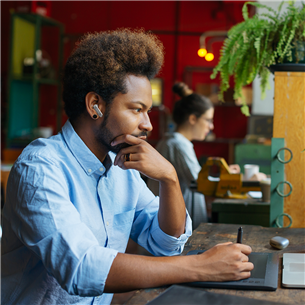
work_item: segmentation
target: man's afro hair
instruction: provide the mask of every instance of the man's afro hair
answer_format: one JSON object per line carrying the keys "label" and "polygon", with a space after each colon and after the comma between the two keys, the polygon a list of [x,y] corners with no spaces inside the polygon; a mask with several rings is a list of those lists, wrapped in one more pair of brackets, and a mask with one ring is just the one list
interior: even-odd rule
{"label": "man's afro hair", "polygon": [[156,75],[162,66],[164,57],[162,44],[154,34],[147,33],[142,30],[119,29],[119,30],[87,34],[79,42],[69,58],[65,66],[63,78],[63,99],[67,116],[71,119],[79,117],[85,110],[85,97],[88,92],[94,92],[101,96],[106,103],[109,104],[118,93],[126,93],[125,79],[127,75],[132,74],[138,76],[145,76],[150,80]]}

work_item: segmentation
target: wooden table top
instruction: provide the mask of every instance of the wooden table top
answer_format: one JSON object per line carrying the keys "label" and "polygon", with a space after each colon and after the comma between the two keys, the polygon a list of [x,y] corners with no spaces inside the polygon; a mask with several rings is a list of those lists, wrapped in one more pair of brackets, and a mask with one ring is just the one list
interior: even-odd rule
{"label": "wooden table top", "polygon": [[[274,228],[249,225],[243,225],[243,243],[251,246],[253,252],[257,252],[278,253],[280,260],[278,286],[277,291],[258,291],[244,290],[222,289],[205,289],[211,292],[241,296],[255,299],[266,300],[290,304],[305,304],[305,289],[296,289],[282,288],[281,284],[282,276],[282,261],[283,253],[305,253],[305,228]],[[229,241],[236,242],[237,232],[239,225],[231,224],[202,223],[193,233],[189,239],[182,254],[183,255],[192,250],[200,249],[206,250],[219,243],[223,243]],[[156,297],[168,287],[160,287],[158,288],[138,290],[126,304],[131,305],[140,305],[145,304]],[[278,235],[287,238],[290,242],[288,248],[281,250],[276,250],[270,246],[269,241],[271,238]]]}

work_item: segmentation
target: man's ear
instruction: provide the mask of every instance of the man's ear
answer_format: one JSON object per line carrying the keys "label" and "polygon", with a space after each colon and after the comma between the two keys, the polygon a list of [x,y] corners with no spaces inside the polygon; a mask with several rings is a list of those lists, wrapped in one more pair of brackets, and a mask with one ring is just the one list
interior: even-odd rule
{"label": "man's ear", "polygon": [[105,103],[101,97],[97,94],[94,92],[88,92],[85,98],[86,108],[86,109],[91,118],[96,119],[102,117],[105,110]]}
{"label": "man's ear", "polygon": [[191,125],[195,125],[197,121],[197,117],[193,114],[191,114],[188,119],[188,120]]}

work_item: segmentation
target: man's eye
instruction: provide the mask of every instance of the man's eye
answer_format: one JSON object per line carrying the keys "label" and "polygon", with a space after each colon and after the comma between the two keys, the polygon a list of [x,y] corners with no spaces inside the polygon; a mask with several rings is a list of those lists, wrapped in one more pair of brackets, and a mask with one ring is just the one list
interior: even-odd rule
{"label": "man's eye", "polygon": [[150,109],[146,112],[149,113],[153,110],[151,109]]}

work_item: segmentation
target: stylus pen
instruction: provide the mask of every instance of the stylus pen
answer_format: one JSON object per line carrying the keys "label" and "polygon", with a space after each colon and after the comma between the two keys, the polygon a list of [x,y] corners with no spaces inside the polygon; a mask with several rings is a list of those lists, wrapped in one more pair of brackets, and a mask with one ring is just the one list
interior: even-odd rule
{"label": "stylus pen", "polygon": [[237,237],[237,243],[242,243],[243,231],[242,227],[239,227]]}

